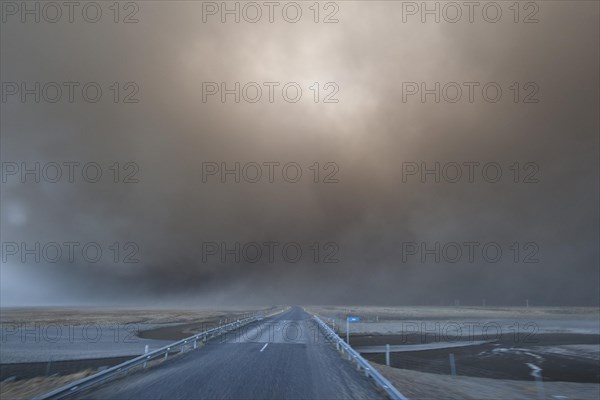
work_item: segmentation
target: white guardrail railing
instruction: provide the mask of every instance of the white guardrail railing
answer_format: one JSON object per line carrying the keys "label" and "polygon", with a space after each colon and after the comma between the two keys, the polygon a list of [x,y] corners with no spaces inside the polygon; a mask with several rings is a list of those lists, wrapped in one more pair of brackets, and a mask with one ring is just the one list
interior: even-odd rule
{"label": "white guardrail railing", "polygon": [[[188,346],[192,349],[196,349],[200,340],[207,340],[239,328],[252,322],[260,320],[264,318],[263,316],[253,316],[248,318],[240,320],[205,331],[173,343],[153,351],[147,353],[97,373],[58,388],[42,395],[37,396],[32,400],[51,400],[60,399],[74,394],[90,388],[126,372],[131,369],[142,365],[145,369],[148,362],[161,357],[166,360],[170,352],[175,353],[178,348],[182,354]],[[284,310],[269,314],[270,315],[278,314]]]}
{"label": "white guardrail railing", "polygon": [[346,355],[349,360],[354,362],[359,370],[363,370],[366,376],[372,378],[376,384],[385,391],[392,400],[408,400],[408,398],[403,395],[377,370],[371,366],[369,362],[365,359],[340,337],[326,324],[316,315],[312,316],[326,334],[326,339],[335,343],[337,350]]}

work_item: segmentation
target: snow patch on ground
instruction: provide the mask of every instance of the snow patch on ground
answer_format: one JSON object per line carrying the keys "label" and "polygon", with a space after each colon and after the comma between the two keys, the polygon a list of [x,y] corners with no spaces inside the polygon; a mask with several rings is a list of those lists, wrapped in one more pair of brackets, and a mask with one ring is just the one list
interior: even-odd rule
{"label": "snow patch on ground", "polygon": [[558,355],[572,357],[580,357],[587,358],[600,361],[600,344],[596,345],[592,344],[574,344],[572,345],[546,346],[532,347],[531,351],[532,350],[542,353]]}

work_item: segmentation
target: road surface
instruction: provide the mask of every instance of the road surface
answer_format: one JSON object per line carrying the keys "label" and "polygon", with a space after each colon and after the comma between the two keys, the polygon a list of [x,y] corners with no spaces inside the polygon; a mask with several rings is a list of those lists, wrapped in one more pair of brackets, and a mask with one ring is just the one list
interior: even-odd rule
{"label": "road surface", "polygon": [[299,307],[294,307],[283,313],[263,320],[209,341],[204,347],[182,354],[148,370],[132,373],[118,380],[113,381],[78,396],[87,399],[297,399],[378,399],[384,397],[367,378],[351,364],[339,355],[333,346],[328,343],[309,315]]}
{"label": "road surface", "polygon": [[[389,345],[389,351],[393,353],[398,352],[408,352],[423,351],[445,349],[473,346],[478,346],[483,344],[487,344],[495,342],[495,340],[470,340],[472,341],[452,342],[447,342],[433,343],[410,345]],[[375,353],[386,353],[386,346],[376,345],[374,346],[364,346],[354,347],[354,350],[362,354]]]}

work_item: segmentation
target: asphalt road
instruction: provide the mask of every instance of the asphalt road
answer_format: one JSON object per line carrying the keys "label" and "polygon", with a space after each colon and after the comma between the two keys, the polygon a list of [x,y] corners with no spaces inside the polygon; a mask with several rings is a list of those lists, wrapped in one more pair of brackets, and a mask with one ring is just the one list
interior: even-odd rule
{"label": "asphalt road", "polygon": [[385,397],[354,366],[340,356],[332,345],[327,342],[309,315],[300,308],[295,307],[287,311],[214,339],[201,348],[187,352],[150,369],[134,373],[99,387],[94,391],[83,393],[79,398],[94,399],[314,399],[377,399]]}

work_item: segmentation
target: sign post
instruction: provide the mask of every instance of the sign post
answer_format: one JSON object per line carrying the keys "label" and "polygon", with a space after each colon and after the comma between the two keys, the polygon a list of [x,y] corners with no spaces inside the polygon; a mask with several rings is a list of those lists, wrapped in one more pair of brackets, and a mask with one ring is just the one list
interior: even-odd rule
{"label": "sign post", "polygon": [[358,322],[360,321],[360,317],[347,317],[346,324],[346,341],[348,345],[350,345],[349,338],[349,323],[352,322]]}

